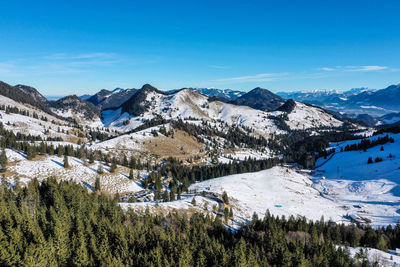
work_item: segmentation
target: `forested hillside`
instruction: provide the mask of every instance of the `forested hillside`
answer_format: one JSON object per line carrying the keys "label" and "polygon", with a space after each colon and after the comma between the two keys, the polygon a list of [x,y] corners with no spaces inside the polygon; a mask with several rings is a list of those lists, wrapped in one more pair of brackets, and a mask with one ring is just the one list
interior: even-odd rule
{"label": "forested hillside", "polygon": [[[165,217],[160,217],[146,212],[142,216],[132,212],[125,213],[118,207],[116,198],[112,199],[96,191],[91,193],[79,185],[66,181],[58,183],[54,178],[40,183],[35,179],[22,189],[17,181],[11,190],[7,181],[3,180],[0,190],[0,266],[57,266],[246,266],[353,266],[353,261],[344,249],[336,248],[335,244],[344,244],[356,246],[360,244],[376,246],[386,248],[386,241],[382,233],[371,229],[359,229],[354,226],[334,226],[324,222],[308,223],[305,218],[293,219],[278,218],[267,214],[265,218],[259,220],[255,214],[251,224],[233,233],[225,228],[218,216],[214,218],[195,213],[190,219],[172,213]],[[397,240],[398,229],[386,229],[388,235]],[[363,266],[367,265],[366,259],[362,257]]]}

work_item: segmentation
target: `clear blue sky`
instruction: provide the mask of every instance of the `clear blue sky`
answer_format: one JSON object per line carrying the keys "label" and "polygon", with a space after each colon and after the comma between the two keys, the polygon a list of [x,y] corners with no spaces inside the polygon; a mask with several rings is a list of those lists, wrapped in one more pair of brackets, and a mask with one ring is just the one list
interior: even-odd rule
{"label": "clear blue sky", "polygon": [[162,89],[189,87],[210,87],[246,90],[259,86],[276,91],[327,89],[343,90],[355,87],[383,88],[390,84],[400,83],[400,0],[367,1],[215,1],[196,0],[176,1],[72,1],[13,1],[3,0],[0,4],[0,80],[13,84],[21,83],[34,86],[47,95],[57,95],[93,93],[102,88],[111,89],[116,87],[137,88],[146,82]]}

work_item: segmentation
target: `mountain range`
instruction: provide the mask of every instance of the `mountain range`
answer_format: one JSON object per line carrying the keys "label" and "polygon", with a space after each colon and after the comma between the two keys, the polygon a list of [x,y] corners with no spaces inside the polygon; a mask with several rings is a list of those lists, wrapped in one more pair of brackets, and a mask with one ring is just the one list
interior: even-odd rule
{"label": "mountain range", "polygon": [[[171,103],[165,104],[177,95],[182,95],[182,91],[194,93],[186,98],[181,104],[185,106],[186,113],[203,118],[205,117],[203,107],[215,102],[221,105],[232,105],[236,110],[240,110],[242,106],[266,112],[280,111],[278,110],[287,100],[292,99],[299,103],[310,104],[331,111],[337,116],[345,118],[353,118],[361,121],[370,126],[379,126],[385,124],[393,124],[400,120],[399,112],[400,106],[400,85],[392,85],[386,88],[379,90],[364,88],[353,89],[345,92],[316,90],[308,92],[280,92],[276,94],[266,89],[258,87],[246,93],[227,89],[220,90],[213,88],[187,88],[165,92],[146,84],[140,89],[127,89],[117,88],[111,91],[104,89],[93,95],[81,97],[70,96],[54,101],[47,100],[39,91],[32,87],[24,85],[11,86],[3,82],[0,85],[0,94],[17,101],[21,100],[25,103],[36,107],[52,115],[78,121],[92,121],[93,125],[99,125],[100,117],[107,117],[107,124],[111,124],[107,115],[113,110],[120,110],[120,116],[139,116],[148,111],[162,95],[163,99],[159,104],[164,110],[153,111],[155,116],[146,115],[146,120],[161,117],[168,111],[173,114],[170,108]],[[193,102],[193,99],[199,99],[202,98],[203,104]],[[181,113],[180,117],[186,115]],[[113,116],[117,116],[115,111]]]}
{"label": "mountain range", "polygon": [[392,113],[396,113],[400,111],[400,84],[396,85],[392,85],[380,90],[365,88],[358,88],[343,92],[318,90],[307,92],[278,92],[277,94],[286,99],[295,99],[295,100],[317,105],[333,111],[340,112],[342,115],[355,118],[362,118],[368,115],[373,117],[382,123],[386,123],[384,115]]}

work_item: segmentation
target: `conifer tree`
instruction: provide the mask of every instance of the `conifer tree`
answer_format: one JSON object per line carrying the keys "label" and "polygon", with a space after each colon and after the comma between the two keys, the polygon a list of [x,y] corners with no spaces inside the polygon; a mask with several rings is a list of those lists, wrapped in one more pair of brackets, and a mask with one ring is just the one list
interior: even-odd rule
{"label": "conifer tree", "polygon": [[28,144],[27,149],[27,159],[30,160],[34,159],[35,155],[35,154],[34,150],[32,146]]}
{"label": "conifer tree", "polygon": [[101,163],[99,163],[97,171],[98,174],[103,174],[104,172],[103,167]]}
{"label": "conifer tree", "polygon": [[60,145],[57,147],[57,153],[58,157],[62,157],[64,154],[64,147]]}
{"label": "conifer tree", "polygon": [[224,191],[222,197],[225,204],[229,204],[229,199],[226,191]]}
{"label": "conifer tree", "polygon": [[68,157],[67,155],[64,155],[64,168],[69,168],[70,167]]}
{"label": "conifer tree", "polygon": [[95,160],[94,158],[94,154],[92,153],[90,153],[89,156],[89,164],[93,164]]}
{"label": "conifer tree", "polygon": [[110,166],[110,171],[111,173],[115,173],[117,168],[117,166],[115,158],[112,160],[111,168]]}
{"label": "conifer tree", "polygon": [[100,177],[98,176],[97,175],[94,186],[94,191],[98,192],[99,190],[100,192],[101,188]]}
{"label": "conifer tree", "polygon": [[163,196],[163,201],[165,202],[169,202],[170,200],[169,196],[169,192],[168,191],[164,191]]}
{"label": "conifer tree", "polygon": [[8,161],[5,149],[3,148],[0,156],[0,160],[1,172],[5,172],[7,169],[7,165]]}
{"label": "conifer tree", "polygon": [[133,180],[134,178],[133,170],[131,168],[129,174],[129,179]]}

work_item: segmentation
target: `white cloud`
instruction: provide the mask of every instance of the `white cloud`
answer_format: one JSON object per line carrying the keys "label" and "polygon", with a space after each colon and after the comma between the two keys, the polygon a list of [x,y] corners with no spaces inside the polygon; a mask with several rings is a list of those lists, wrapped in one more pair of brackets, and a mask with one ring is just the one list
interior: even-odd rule
{"label": "white cloud", "polygon": [[389,70],[389,67],[387,66],[370,65],[366,65],[364,66],[343,66],[329,67],[325,67],[319,68],[319,70],[326,71],[330,71],[330,72],[334,71],[351,72],[369,72],[385,70]]}
{"label": "white cloud", "polygon": [[262,73],[260,74],[250,75],[235,77],[225,78],[214,80],[214,82],[263,82],[274,81],[282,77],[287,75],[289,73]]}
{"label": "white cloud", "polygon": [[218,69],[227,69],[227,67],[226,66],[218,65],[209,65],[209,68]]}
{"label": "white cloud", "polygon": [[44,57],[45,59],[54,60],[67,60],[86,59],[96,59],[113,58],[117,56],[115,53],[93,52],[95,53],[88,53],[74,54],[58,53],[50,55]]}
{"label": "white cloud", "polygon": [[334,71],[337,69],[333,68],[327,67],[321,67],[323,68],[319,68],[319,70],[326,71]]}
{"label": "white cloud", "polygon": [[20,58],[9,61],[0,62],[0,75],[5,77],[24,76],[38,76],[50,74],[61,74],[82,73],[95,71],[101,68],[111,67],[122,62],[122,58],[114,53],[109,53],[97,52],[95,53],[85,53],[75,54],[59,53],[45,56]]}
{"label": "white cloud", "polygon": [[386,66],[381,66],[371,65],[369,66],[351,66],[347,67],[348,70],[346,71],[354,71],[363,72],[385,70],[389,68]]}

